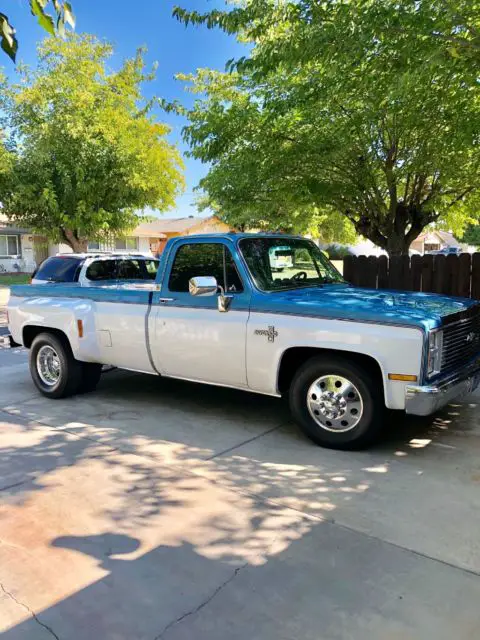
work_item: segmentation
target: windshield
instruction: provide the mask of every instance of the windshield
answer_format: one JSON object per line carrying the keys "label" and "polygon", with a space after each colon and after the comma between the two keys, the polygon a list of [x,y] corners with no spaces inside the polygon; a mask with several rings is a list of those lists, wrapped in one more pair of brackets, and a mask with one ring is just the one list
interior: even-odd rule
{"label": "windshield", "polygon": [[270,291],[345,282],[340,274],[313,242],[304,239],[264,238],[248,238],[240,240],[240,249],[257,286],[264,291]]}

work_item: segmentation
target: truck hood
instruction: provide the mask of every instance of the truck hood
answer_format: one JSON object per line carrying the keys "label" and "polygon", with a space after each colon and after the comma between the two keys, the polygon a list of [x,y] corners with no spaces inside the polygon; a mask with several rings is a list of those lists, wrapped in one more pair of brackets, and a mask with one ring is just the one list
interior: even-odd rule
{"label": "truck hood", "polygon": [[418,327],[427,331],[463,317],[473,307],[478,307],[480,313],[479,301],[436,294],[359,288],[346,285],[326,285],[321,287],[312,287],[271,293],[262,297],[260,306],[273,312],[341,319]]}

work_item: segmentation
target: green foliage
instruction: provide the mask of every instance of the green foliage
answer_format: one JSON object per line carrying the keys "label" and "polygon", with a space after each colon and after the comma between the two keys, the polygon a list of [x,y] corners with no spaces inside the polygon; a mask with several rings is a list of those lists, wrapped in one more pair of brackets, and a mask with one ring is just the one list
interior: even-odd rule
{"label": "green foliage", "polygon": [[[58,0],[29,0],[31,12],[37,19],[39,25],[51,35],[59,34],[63,37],[65,34],[65,26],[67,23],[73,30],[75,27],[75,19],[70,2]],[[11,24],[6,14],[0,12],[0,45],[4,52],[15,62],[18,46],[18,42],[15,29]],[[53,15],[48,11],[53,8]]]}
{"label": "green foliage", "polygon": [[227,63],[227,73],[203,69],[193,76],[180,76],[198,96],[192,109],[176,108],[190,119],[184,132],[193,156],[211,165],[207,176],[201,182],[205,206],[214,206],[231,224],[302,230],[315,226],[320,211],[321,228],[348,231],[348,226],[392,254],[407,253],[411,242],[428,224],[454,219],[458,229],[475,216],[479,169],[480,96],[478,79],[480,3],[462,0],[453,6],[446,0],[352,0],[315,2],[311,0],[246,0],[229,11],[213,11],[204,15],[177,9],[174,14],[184,22],[221,28],[249,45],[249,55]]}
{"label": "green foliage", "polygon": [[480,224],[471,225],[466,228],[466,229],[461,239],[462,242],[476,247],[480,247]]}
{"label": "green foliage", "polygon": [[10,132],[8,144],[12,167],[9,173],[8,186],[0,196],[6,214],[12,219],[57,241],[66,242],[76,250],[84,248],[88,239],[126,232],[138,223],[137,211],[148,207],[166,210],[174,205],[176,196],[183,187],[182,164],[178,151],[167,142],[168,127],[157,122],[149,113],[149,104],[143,104],[140,85],[153,77],[145,72],[141,50],[132,60],[127,60],[118,72],[107,72],[106,63],[112,52],[111,46],[92,37],[71,35],[65,41],[49,37],[39,48],[39,65],[37,71],[23,70],[21,82],[4,92],[3,109],[7,115],[6,130]]}
{"label": "green foliage", "polygon": [[353,254],[348,247],[333,244],[326,247],[326,252],[328,256],[331,260],[342,260],[346,257]]}

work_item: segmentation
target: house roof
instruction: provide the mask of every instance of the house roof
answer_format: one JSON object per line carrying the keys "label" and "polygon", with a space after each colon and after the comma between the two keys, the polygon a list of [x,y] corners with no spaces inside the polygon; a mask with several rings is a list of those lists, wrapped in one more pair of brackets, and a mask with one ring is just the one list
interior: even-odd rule
{"label": "house roof", "polygon": [[136,227],[133,232],[133,235],[148,236],[165,237],[165,234],[172,233],[183,233],[198,226],[202,223],[213,218],[181,217],[183,218],[159,219],[149,222],[142,223]]}
{"label": "house roof", "polygon": [[440,243],[445,245],[448,247],[461,247],[461,243],[458,242],[452,233],[435,229],[431,229],[424,232],[417,237],[417,240],[431,242],[436,240]]}

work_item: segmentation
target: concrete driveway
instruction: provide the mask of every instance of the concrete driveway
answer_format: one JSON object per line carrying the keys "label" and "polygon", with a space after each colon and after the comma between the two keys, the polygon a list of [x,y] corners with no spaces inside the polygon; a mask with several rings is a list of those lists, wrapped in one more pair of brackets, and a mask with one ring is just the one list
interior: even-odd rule
{"label": "concrete driveway", "polygon": [[97,392],[63,401],[43,400],[31,385],[25,351],[0,349],[0,629],[3,640],[177,640],[308,640],[479,639],[480,633],[480,426],[475,396],[431,419],[417,420],[388,416],[386,441],[368,452],[348,453],[321,450],[302,437],[291,423],[283,402],[259,396],[116,371],[104,375]]}

